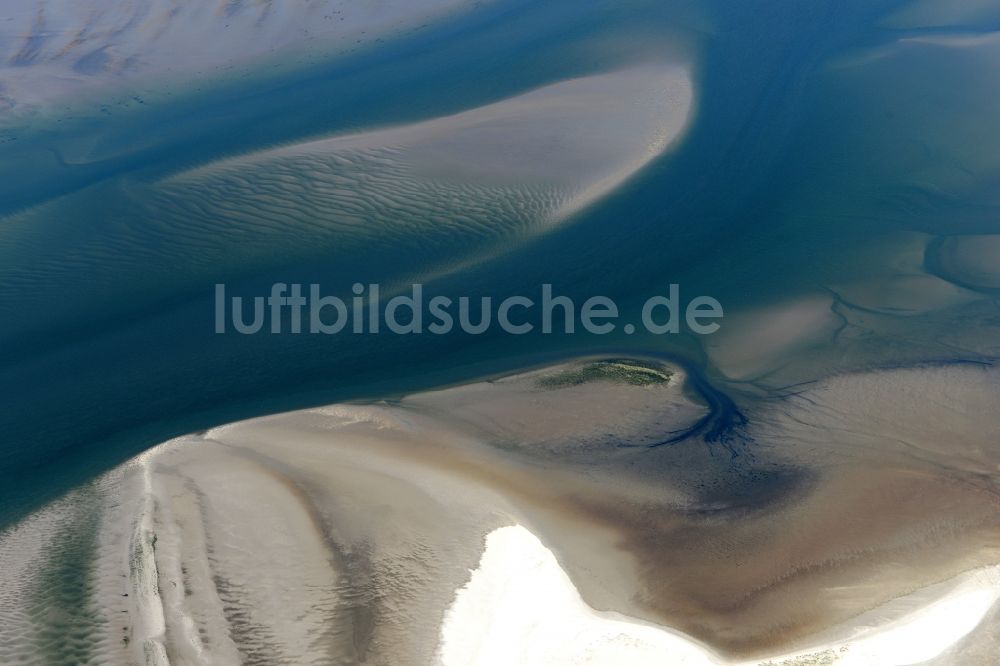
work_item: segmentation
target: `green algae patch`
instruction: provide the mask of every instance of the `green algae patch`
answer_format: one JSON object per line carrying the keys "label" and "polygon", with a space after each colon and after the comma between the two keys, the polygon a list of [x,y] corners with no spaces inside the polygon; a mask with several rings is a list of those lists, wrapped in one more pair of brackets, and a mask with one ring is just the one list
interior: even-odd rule
{"label": "green algae patch", "polygon": [[541,378],[537,381],[538,387],[550,389],[566,388],[592,382],[600,381],[639,386],[649,386],[669,383],[673,373],[657,365],[627,360],[611,360],[590,363]]}

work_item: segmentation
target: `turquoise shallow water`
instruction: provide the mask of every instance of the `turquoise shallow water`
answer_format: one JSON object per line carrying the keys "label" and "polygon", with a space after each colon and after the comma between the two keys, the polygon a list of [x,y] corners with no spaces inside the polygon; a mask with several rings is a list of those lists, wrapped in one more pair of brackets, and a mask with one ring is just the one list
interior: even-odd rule
{"label": "turquoise shallow water", "polygon": [[[973,284],[947,307],[927,307],[940,285],[898,283],[895,269],[918,276],[924,263],[919,245],[951,234],[1000,234],[995,193],[998,104],[995,32],[1000,14],[932,8],[906,21],[890,20],[907,2],[561,2],[490,3],[457,18],[335,57],[289,58],[277,75],[265,69],[184,88],[139,104],[128,95],[75,103],[29,122],[7,117],[0,168],[0,366],[0,525],[160,440],[240,418],[337,400],[395,395],[580,353],[622,351],[662,354],[682,361],[739,402],[757,400],[789,385],[848,370],[918,362],[990,361],[999,351],[994,290]],[[201,248],[239,247],[240,231],[203,236],[195,229],[153,225],[161,178],[212,160],[331,134],[420,121],[492,103],[554,81],[612,70],[633,62],[681,58],[692,61],[697,106],[684,140],[610,193],[547,234],[507,239],[499,249],[429,283],[437,293],[495,296],[536,292],[545,281],[567,296],[610,295],[632,313],[645,298],[679,282],[686,294],[711,294],[732,314],[824,294],[852,334],[821,333],[749,374],[735,373],[705,340],[689,336],[502,335],[398,336],[214,335],[213,283],[226,282],[234,293],[259,294],[272,282],[318,282],[343,291],[353,282],[407,282],[478,247],[479,238],[387,237],[376,252],[354,253],[336,243],[313,248],[308,233],[295,236],[250,267],[235,262],[200,271]],[[757,345],[753,325],[734,317],[725,346]],[[460,200],[421,214],[440,219],[464,214]]]}

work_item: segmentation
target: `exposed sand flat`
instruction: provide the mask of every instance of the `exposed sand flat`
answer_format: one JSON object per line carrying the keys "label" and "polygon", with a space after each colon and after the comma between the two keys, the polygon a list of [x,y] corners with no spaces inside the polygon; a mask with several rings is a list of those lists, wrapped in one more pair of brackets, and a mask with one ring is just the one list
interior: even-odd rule
{"label": "exposed sand flat", "polygon": [[[439,616],[477,558],[483,534],[505,521],[503,499],[455,478],[367,452],[366,440],[380,431],[369,432],[368,408],[331,408],[303,413],[292,419],[226,426],[206,435],[178,439],[151,450],[116,474],[105,502],[117,519],[100,527],[98,538],[104,545],[73,565],[98,572],[89,606],[107,608],[112,616],[96,624],[76,658],[82,661],[161,664],[314,663],[400,663],[412,658],[428,664],[435,647]],[[36,542],[20,530],[6,536],[3,545],[16,553]],[[9,643],[12,659],[37,653],[38,645],[31,641]],[[6,608],[31,610],[33,597],[11,599]],[[17,625],[27,632],[46,621],[29,617]],[[330,432],[346,437],[345,448],[331,447]],[[355,438],[351,426],[363,426]]]}
{"label": "exposed sand flat", "polygon": [[[286,169],[320,178],[324,164],[350,158],[353,153],[376,153],[387,150],[385,161],[399,163],[422,180],[519,184],[538,183],[556,187],[566,201],[550,214],[559,219],[606,193],[680,138],[693,113],[694,93],[688,64],[638,64],[624,69],[554,83],[503,101],[445,117],[405,126],[308,142],[211,164],[172,178],[170,182],[182,183],[214,176],[222,180],[243,179],[246,186],[262,178],[276,178]],[[310,162],[320,169],[309,169]]]}
{"label": "exposed sand flat", "polygon": [[[731,429],[728,448],[698,436],[698,425],[719,416],[720,400],[678,368],[652,360],[586,359],[495,380],[414,395],[390,404],[336,405],[235,423],[161,445],[104,479],[93,501],[104,517],[96,527],[72,513],[65,524],[98,533],[94,545],[73,550],[40,549],[44,511],[2,537],[0,546],[13,562],[64,557],[91,573],[82,608],[104,608],[81,635],[76,655],[157,663],[401,663],[489,663],[662,663],[723,664],[914,664],[959,650],[978,655],[995,640],[980,624],[1000,594],[995,567],[1000,560],[1000,504],[994,479],[1000,464],[997,369],[971,365],[912,368],[843,376],[809,386],[783,400],[758,403]],[[31,583],[4,603],[19,636],[50,636],[54,624],[29,612],[43,589]],[[9,655],[29,654],[37,639],[7,643]],[[672,433],[696,433],[672,442]]]}
{"label": "exposed sand flat", "polygon": [[834,664],[861,666],[892,664],[899,666],[926,663],[940,656],[978,628],[1000,598],[1000,566],[970,571],[955,578],[894,600],[861,616],[845,627],[840,627],[828,633],[835,635],[839,632],[849,637],[842,637],[809,651],[777,657],[778,663],[808,663],[811,655],[830,655],[829,661]]}
{"label": "exposed sand flat", "polygon": [[[562,467],[577,465],[596,465],[607,465],[633,456],[632,448],[653,445],[692,427],[710,413],[707,406],[682,392],[688,377],[680,368],[651,364],[649,368],[626,360],[620,364],[613,359],[590,363],[560,365],[487,382],[408,396],[399,403],[403,408],[436,417],[480,436],[492,444],[536,462],[548,461]],[[634,375],[624,375],[621,368],[634,368]],[[588,380],[586,368],[601,369],[599,373],[592,371]],[[618,374],[631,381],[617,381]]]}
{"label": "exposed sand flat", "polygon": [[598,613],[586,606],[551,552],[522,526],[503,527],[488,535],[482,559],[467,585],[459,592],[443,623],[439,658],[444,666],[500,666],[508,664],[540,665],[573,664],[675,664],[679,666],[722,663],[710,657],[706,648],[685,637],[647,625],[640,624],[613,613]]}
{"label": "exposed sand flat", "polygon": [[1000,598],[1000,566],[978,570],[903,597],[863,615],[848,625],[827,631],[830,640],[798,652],[771,656],[765,660],[733,661],[722,658],[705,645],[683,635],[612,613],[594,611],[584,603],[550,551],[523,526],[496,529],[487,537],[484,555],[468,584],[459,591],[443,622],[439,657],[445,666],[600,664],[656,664],[722,666],[834,666],[907,666],[931,661],[973,631]]}

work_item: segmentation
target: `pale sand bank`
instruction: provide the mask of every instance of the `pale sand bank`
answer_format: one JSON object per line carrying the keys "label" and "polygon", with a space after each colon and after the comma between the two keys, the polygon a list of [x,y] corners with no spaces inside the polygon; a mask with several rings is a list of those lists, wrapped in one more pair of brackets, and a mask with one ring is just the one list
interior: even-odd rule
{"label": "pale sand bank", "polygon": [[[355,277],[370,274],[369,255],[391,248],[395,259],[377,273],[385,293],[401,284],[424,282],[521,244],[569,218],[575,212],[606,195],[682,139],[695,111],[691,63],[681,62],[634,63],[623,68],[565,80],[466,111],[421,122],[301,142],[214,161],[152,182],[106,182],[12,215],[4,231],[6,275],[31,294],[31,303],[14,293],[4,306],[22,318],[94,317],[97,310],[114,309],[140,291],[149,305],[187,285],[192,289],[296,262],[319,261]],[[76,247],[73,268],[41,258],[52,235],[71,232],[64,225],[87,206],[116,207],[125,223],[94,224]],[[78,299],[67,290],[84,266],[108,286],[98,295],[82,286]],[[60,312],[40,308],[46,284],[59,284]],[[143,267],[141,277],[130,273],[137,264]]]}
{"label": "pale sand bank", "polygon": [[[693,116],[694,98],[691,64],[681,63],[642,63],[612,71],[560,81],[488,105],[418,123],[310,141],[217,161],[171,177],[165,184],[182,185],[207,198],[217,189],[242,194],[258,206],[275,205],[280,190],[263,186],[292,175],[309,184],[310,196],[326,206],[326,197],[351,197],[349,176],[336,168],[360,160],[368,173],[361,184],[375,177],[385,179],[384,189],[354,192],[353,198],[371,196],[388,201],[395,199],[392,189],[413,182],[431,186],[447,184],[471,195],[484,186],[551,198],[535,202],[544,217],[538,223],[561,220],[614,188],[681,138]],[[284,203],[297,207],[310,203],[295,195]],[[213,198],[206,204],[223,205]]]}
{"label": "pale sand bank", "polygon": [[[588,359],[502,378],[405,397],[391,404],[335,405],[235,423],[165,443],[0,536],[4,563],[4,660],[43,651],[54,658],[124,663],[389,663],[489,663],[501,645],[508,663],[618,663],[627,650],[629,663],[688,663],[909,664],[972,647],[988,654],[993,635],[976,623],[995,605],[1000,554],[1000,512],[990,479],[1000,463],[991,418],[971,419],[971,411],[986,411],[997,390],[997,371],[974,366],[926,367],[839,377],[748,412],[749,424],[734,419],[729,443],[670,439],[717,417],[719,398],[699,391],[682,369],[653,361]],[[38,612],[61,602],[90,613],[69,653],[58,620]],[[68,596],[64,566],[87,573],[86,584]]]}
{"label": "pale sand bank", "polygon": [[595,611],[584,602],[550,550],[522,526],[513,526],[498,529],[487,536],[485,552],[469,583],[459,591],[443,622],[439,658],[444,666],[560,665],[609,664],[696,666],[832,665],[847,666],[907,666],[931,661],[975,629],[1000,597],[1000,566],[970,572],[947,582],[903,597],[826,633],[838,637],[804,650],[751,661],[726,661],[707,646],[689,637],[614,613]]}

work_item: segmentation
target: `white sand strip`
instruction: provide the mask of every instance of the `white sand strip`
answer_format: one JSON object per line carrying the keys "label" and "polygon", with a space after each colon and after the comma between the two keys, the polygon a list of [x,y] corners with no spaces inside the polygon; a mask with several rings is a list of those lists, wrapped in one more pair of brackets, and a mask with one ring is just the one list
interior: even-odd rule
{"label": "white sand strip", "polygon": [[[776,664],[819,663],[849,666],[906,666],[931,660],[973,631],[1000,596],[1000,567],[970,572],[947,584],[949,591],[933,601],[925,602],[930,590],[919,591],[898,601],[918,607],[901,617],[880,626],[853,626],[850,638],[762,661],[730,662],[713,653],[707,646],[676,632],[644,624],[615,613],[597,612],[586,605],[550,550],[523,526],[498,528],[487,537],[483,558],[466,586],[459,591],[443,622],[438,660],[446,666],[590,664],[740,664]],[[879,609],[859,619],[879,616]]]}
{"label": "white sand strip", "polygon": [[466,586],[460,590],[444,621],[439,659],[446,666],[486,666],[580,664],[672,664],[681,665],[722,664],[704,646],[682,635],[633,621],[618,614],[596,612],[585,604],[551,552],[530,532],[520,525],[497,529],[487,537],[486,548],[479,566]]}
{"label": "white sand strip", "polygon": [[129,557],[128,568],[131,593],[136,612],[133,634],[135,639],[138,663],[159,665],[169,663],[163,643],[165,628],[164,609],[160,598],[158,574],[155,556],[156,534],[154,524],[154,512],[155,508],[151,472],[147,461],[142,460],[143,492],[141,507],[136,519],[128,549]]}

